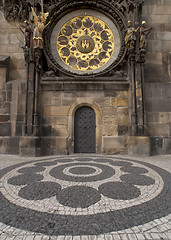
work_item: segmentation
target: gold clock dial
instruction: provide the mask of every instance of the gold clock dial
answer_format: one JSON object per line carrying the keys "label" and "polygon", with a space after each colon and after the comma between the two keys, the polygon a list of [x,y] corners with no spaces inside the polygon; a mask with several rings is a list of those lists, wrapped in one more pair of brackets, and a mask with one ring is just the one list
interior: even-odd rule
{"label": "gold clock dial", "polygon": [[68,66],[76,70],[85,71],[90,71],[95,70],[101,67],[107,63],[111,57],[113,53],[115,45],[113,33],[107,24],[102,20],[93,16],[85,16],[81,16],[75,17],[71,19],[63,25],[58,34],[57,39],[57,43],[56,45],[59,56],[64,63]]}

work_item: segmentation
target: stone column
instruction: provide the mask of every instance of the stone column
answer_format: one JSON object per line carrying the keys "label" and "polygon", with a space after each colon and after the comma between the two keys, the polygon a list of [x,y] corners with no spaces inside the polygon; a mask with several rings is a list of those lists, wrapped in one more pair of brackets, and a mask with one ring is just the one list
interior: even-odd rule
{"label": "stone column", "polygon": [[132,49],[132,51],[128,53],[129,67],[129,74],[130,82],[131,100],[131,122],[130,131],[130,135],[133,136],[137,135],[137,105],[136,92],[136,88],[135,71],[135,53]]}
{"label": "stone column", "polygon": [[138,60],[134,65],[135,69],[135,73],[134,78],[132,75],[132,84],[135,84],[132,88],[132,97],[133,99],[132,104],[132,109],[133,109],[132,113],[134,117],[134,121],[132,121],[132,130],[131,134],[132,134],[128,139],[128,151],[129,155],[149,156],[151,152],[151,147],[150,138],[147,136],[145,136],[145,115],[144,94],[144,70],[145,54],[145,50],[140,50],[138,58]]}
{"label": "stone column", "polygon": [[38,110],[39,94],[39,85],[41,73],[42,67],[42,59],[43,49],[41,48],[35,48],[34,51],[35,67],[35,74],[34,91],[34,101],[33,118],[33,135],[36,136],[38,135],[38,129],[39,125],[38,120]]}
{"label": "stone column", "polygon": [[24,128],[23,135],[21,139],[20,140],[20,155],[25,156],[39,156],[40,154],[40,142],[39,133],[38,128],[39,130],[38,117],[38,100],[39,86],[39,82],[41,70],[41,61],[42,53],[43,49],[39,48],[34,48],[36,49],[30,48],[32,49],[24,49],[24,51],[25,55],[27,72],[26,77],[26,84],[25,109]]}

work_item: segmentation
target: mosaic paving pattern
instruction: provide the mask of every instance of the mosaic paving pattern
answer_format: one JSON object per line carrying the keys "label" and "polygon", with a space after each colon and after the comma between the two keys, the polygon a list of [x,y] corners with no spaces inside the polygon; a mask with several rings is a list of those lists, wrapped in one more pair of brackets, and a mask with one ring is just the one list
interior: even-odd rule
{"label": "mosaic paving pattern", "polygon": [[147,223],[156,219],[163,217],[171,212],[171,187],[170,183],[171,179],[171,173],[150,164],[127,159],[108,157],[97,157],[72,157],[51,159],[47,160],[23,163],[9,167],[0,171],[1,184],[0,187],[0,222],[13,227],[29,231],[50,235],[96,235],[130,228]]}

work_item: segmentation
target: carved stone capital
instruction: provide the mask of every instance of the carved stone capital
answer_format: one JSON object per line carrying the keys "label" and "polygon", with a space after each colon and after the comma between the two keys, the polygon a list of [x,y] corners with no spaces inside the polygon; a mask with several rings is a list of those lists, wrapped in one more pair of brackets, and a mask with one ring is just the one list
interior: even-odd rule
{"label": "carved stone capital", "polygon": [[140,63],[145,63],[146,54],[146,50],[145,49],[141,49],[138,54],[137,62]]}
{"label": "carved stone capital", "polygon": [[3,13],[4,11],[4,16],[6,20],[10,22],[11,21],[18,21],[23,22],[23,21],[28,19],[29,13],[29,5],[23,0],[15,0],[13,1],[7,0],[2,3],[1,2]]}
{"label": "carved stone capital", "polygon": [[25,58],[26,63],[29,63],[30,61],[30,49],[23,47],[24,58]]}
{"label": "carved stone capital", "polygon": [[130,62],[135,62],[136,60],[136,54],[134,50],[130,51],[128,51],[128,58]]}
{"label": "carved stone capital", "polygon": [[41,61],[42,59],[43,49],[39,47],[35,48],[34,49],[34,60],[36,64],[35,63],[37,71],[40,71],[42,67]]}

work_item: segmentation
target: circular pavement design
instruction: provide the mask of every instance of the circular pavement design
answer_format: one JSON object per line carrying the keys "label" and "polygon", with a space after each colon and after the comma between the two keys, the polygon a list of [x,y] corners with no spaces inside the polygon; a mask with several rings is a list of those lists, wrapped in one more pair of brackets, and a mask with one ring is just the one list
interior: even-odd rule
{"label": "circular pavement design", "polygon": [[160,168],[150,164],[134,160],[104,156],[82,157],[72,156],[70,157],[58,157],[51,159],[22,163],[0,170],[0,177],[1,181],[0,190],[0,222],[21,229],[49,235],[96,235],[125,229],[140,225],[162,217],[171,213],[171,174]]}

